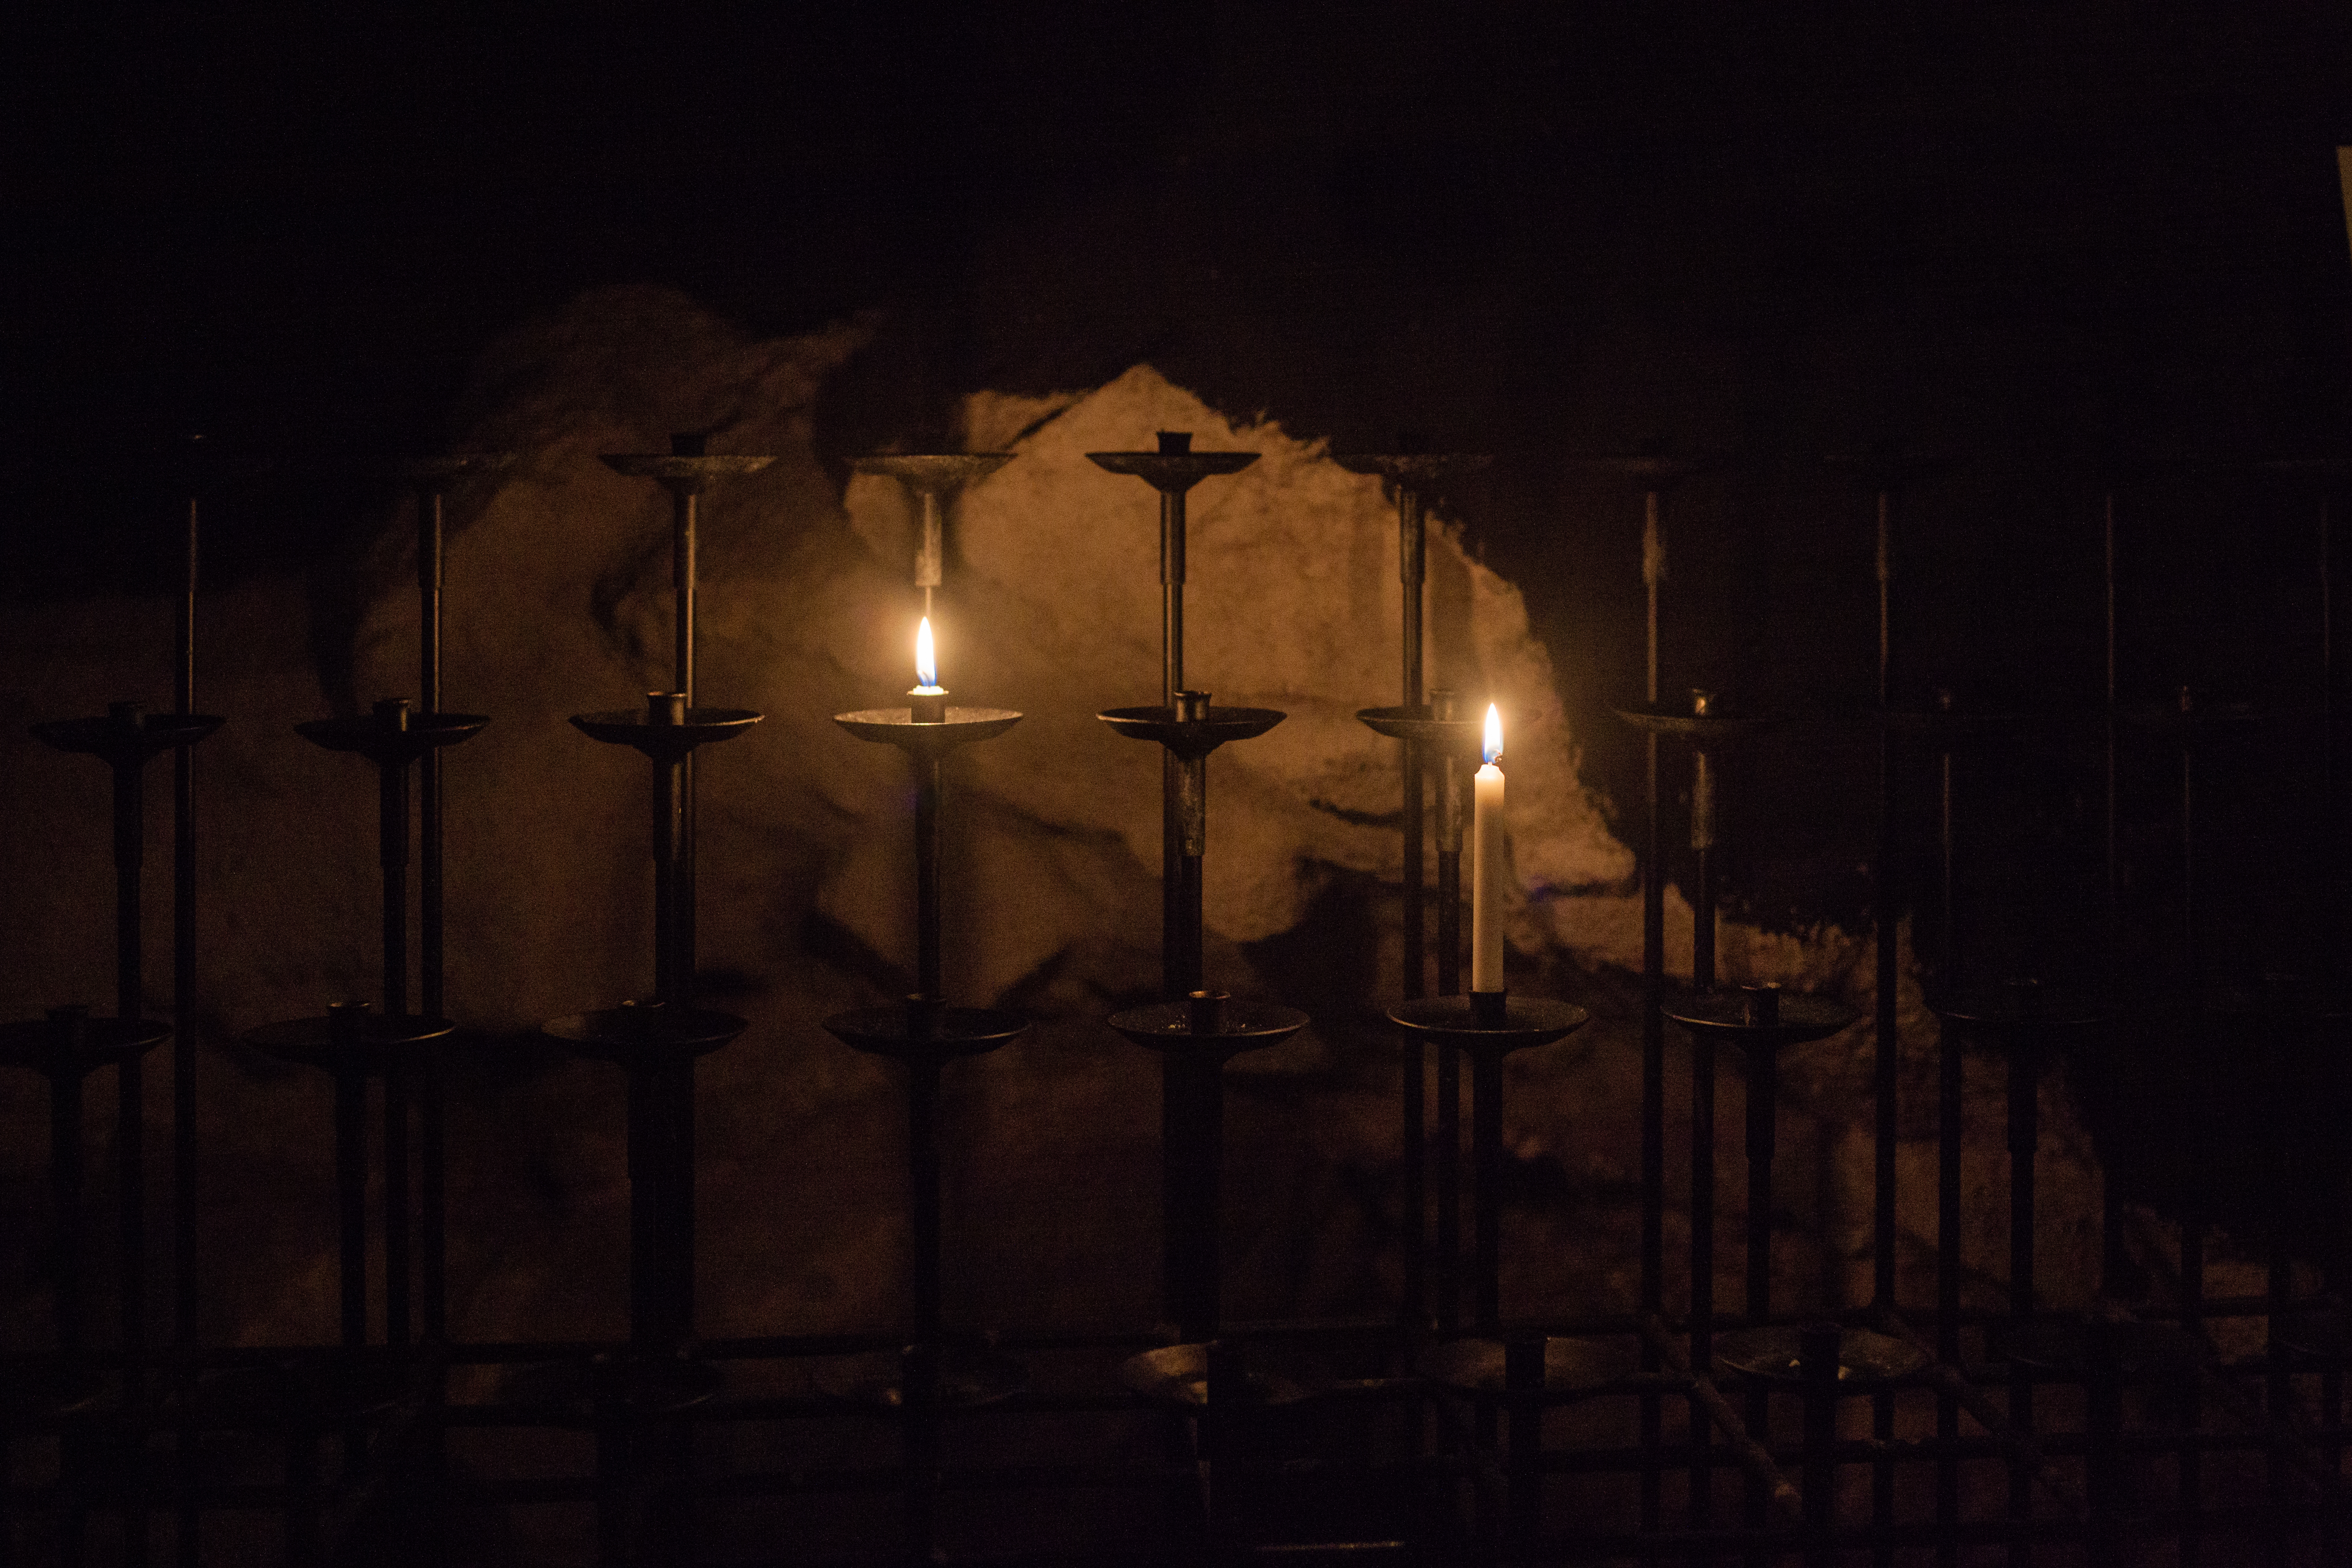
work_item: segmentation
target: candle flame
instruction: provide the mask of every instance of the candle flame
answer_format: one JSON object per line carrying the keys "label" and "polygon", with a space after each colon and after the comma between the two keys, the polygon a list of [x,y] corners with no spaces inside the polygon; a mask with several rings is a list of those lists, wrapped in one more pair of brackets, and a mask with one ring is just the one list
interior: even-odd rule
{"label": "candle flame", "polygon": [[916,639],[915,660],[919,685],[925,689],[935,689],[939,686],[933,637],[928,616],[920,619]]}
{"label": "candle flame", "polygon": [[1497,707],[1490,702],[1486,715],[1482,752],[1484,762],[1489,764],[1496,763],[1503,753],[1502,726]]}

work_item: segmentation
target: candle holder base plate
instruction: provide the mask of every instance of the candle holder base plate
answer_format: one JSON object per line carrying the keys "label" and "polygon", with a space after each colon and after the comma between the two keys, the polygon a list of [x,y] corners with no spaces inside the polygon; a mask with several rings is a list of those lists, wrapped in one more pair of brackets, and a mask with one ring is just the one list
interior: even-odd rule
{"label": "candle holder base plate", "polygon": [[[1838,1391],[1842,1395],[1870,1393],[1916,1375],[1930,1364],[1931,1356],[1908,1341],[1859,1328],[1843,1328],[1839,1334]],[[1763,1382],[1796,1385],[1801,1384],[1801,1330],[1795,1325],[1771,1324],[1727,1332],[1715,1338],[1713,1353],[1716,1363],[1745,1377]]]}
{"label": "candle holder base plate", "polygon": [[722,1047],[750,1026],[745,1019],[716,1011],[652,1004],[586,1012],[552,1020],[542,1026],[542,1033],[572,1047],[575,1054],[631,1068],[655,1065],[664,1059],[696,1058]]}
{"label": "candle holder base plate", "polygon": [[138,763],[166,750],[194,744],[210,736],[226,721],[224,717],[206,715],[142,714],[136,725],[110,715],[31,724],[30,732],[53,749],[70,753],[95,755],[110,763]]}
{"label": "candle holder base plate", "polygon": [[[977,1344],[950,1342],[941,1346],[934,1402],[938,1407],[965,1409],[983,1407],[1003,1402],[1026,1391],[1026,1369],[1021,1363]],[[877,1408],[900,1409],[906,1407],[903,1353],[881,1350],[821,1363],[814,1375],[818,1389],[829,1397],[845,1403]]]}
{"label": "candle holder base plate", "polygon": [[[390,1019],[372,1013],[355,1021],[354,1058],[362,1072],[379,1077],[394,1066],[422,1062],[429,1054],[420,1049],[454,1034],[456,1026],[445,1019],[413,1016]],[[316,1016],[261,1025],[239,1037],[241,1044],[276,1060],[332,1071],[339,1067],[343,1047],[336,1036],[342,1024],[329,1016]]]}
{"label": "candle holder base plate", "polygon": [[[1640,1372],[1640,1358],[1630,1346],[1606,1341],[1553,1336],[1544,1339],[1544,1379],[1541,1393],[1555,1397],[1577,1397],[1609,1391]],[[1415,1370],[1422,1376],[1461,1394],[1492,1395],[1505,1392],[1508,1343],[1499,1339],[1475,1338],[1456,1340],[1427,1347],[1415,1360]]]}
{"label": "candle holder base plate", "polygon": [[431,751],[458,744],[479,733],[490,721],[487,716],[448,713],[411,714],[405,728],[394,727],[371,713],[301,722],[293,727],[299,735],[328,751],[362,755],[379,764],[409,763]]}
{"label": "candle holder base plate", "polygon": [[1025,1031],[1030,1021],[1023,1015],[1012,1011],[924,1005],[911,1001],[908,1004],[840,1013],[824,1020],[822,1027],[852,1048],[900,1060],[944,1059],[984,1054],[1002,1047]]}
{"label": "candle holder base plate", "polygon": [[1383,737],[1423,744],[1435,755],[1452,752],[1468,759],[1477,756],[1483,738],[1483,720],[1442,720],[1431,716],[1427,704],[1369,708],[1357,711],[1359,721]]}
{"label": "candle holder base plate", "polygon": [[1202,719],[1183,720],[1169,706],[1117,708],[1097,713],[1097,718],[1124,737],[1157,742],[1182,759],[1203,758],[1223,744],[1261,736],[1287,717],[1277,710],[1211,706]]}
{"label": "candle holder base plate", "polygon": [[[2116,1374],[2130,1384],[2177,1381],[2194,1376],[2211,1354],[2202,1340],[2177,1325],[2126,1321],[2116,1324]],[[2028,1324],[2001,1336],[1994,1347],[1997,1353],[2015,1364],[2078,1380],[2091,1374],[2087,1326],[2082,1321],[2060,1319]]]}
{"label": "candle holder base plate", "polygon": [[1853,1025],[1861,1015],[1827,998],[1786,994],[1778,999],[1778,1022],[1748,1022],[1747,998],[1736,992],[1684,998],[1665,1005],[1664,1010],[1668,1019],[1694,1035],[1706,1035],[1746,1051],[1775,1051],[1781,1047],[1824,1038]]}
{"label": "candle holder base plate", "polygon": [[0,1065],[25,1068],[53,1076],[80,1076],[142,1056],[171,1037],[171,1026],[158,1021],[89,1016],[80,1022],[81,1037],[79,1049],[65,1055],[64,1045],[71,1037],[60,1033],[66,1026],[53,1019],[23,1020],[0,1026]]}
{"label": "candle holder base plate", "polygon": [[658,763],[673,763],[701,745],[736,738],[765,717],[755,710],[716,708],[696,708],[688,710],[684,724],[655,723],[643,710],[602,710],[572,716],[569,721],[584,734],[601,742],[630,746]]}
{"label": "candle holder base plate", "polygon": [[1505,1053],[1551,1043],[1584,1026],[1591,1016],[1583,1007],[1549,999],[1523,997],[1515,994],[1507,996],[1503,1023],[1496,1027],[1482,1023],[1470,995],[1444,996],[1409,1001],[1391,1008],[1387,1015],[1391,1022],[1475,1051],[1490,1050]]}
{"label": "candle holder base plate", "polygon": [[1242,1052],[1276,1045],[1294,1035],[1310,1021],[1305,1012],[1276,1005],[1235,1002],[1226,998],[1218,1005],[1215,1029],[1204,1033],[1196,1029],[1194,1012],[1184,1003],[1164,1003],[1122,1011],[1108,1020],[1108,1026],[1134,1044],[1168,1054],[1203,1056],[1223,1060]]}
{"label": "candle holder base plate", "polygon": [[[1239,1401],[1251,1406],[1270,1407],[1298,1404],[1329,1391],[1334,1381],[1328,1368],[1314,1358],[1249,1342],[1239,1346]],[[1132,1356],[1118,1365],[1117,1375],[1123,1385],[1155,1404],[1198,1410],[1208,1403],[1209,1346],[1205,1343],[1179,1343]]]}
{"label": "candle holder base plate", "polygon": [[1024,716],[1016,710],[968,707],[948,707],[943,722],[915,722],[910,708],[860,710],[834,715],[834,721],[858,739],[891,744],[919,755],[937,755],[961,745],[990,739],[1007,731]]}
{"label": "candle holder base plate", "polygon": [[1657,703],[1612,703],[1611,711],[1622,722],[1644,733],[1685,736],[1703,750],[1712,750],[1771,731],[1787,721],[1778,716],[1693,714],[1687,703],[1675,708]]}

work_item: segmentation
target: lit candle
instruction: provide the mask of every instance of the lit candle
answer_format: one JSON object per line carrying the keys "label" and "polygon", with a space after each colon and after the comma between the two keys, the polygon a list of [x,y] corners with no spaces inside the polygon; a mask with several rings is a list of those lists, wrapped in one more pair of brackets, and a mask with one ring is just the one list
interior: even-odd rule
{"label": "lit candle", "polygon": [[947,691],[939,684],[932,634],[928,616],[920,619],[916,640],[916,665],[919,685],[910,690],[910,721],[918,723],[945,723],[947,714]]}
{"label": "lit candle", "polygon": [[1474,994],[1500,994],[1506,991],[1503,927],[1503,902],[1506,881],[1506,778],[1497,764],[1503,751],[1501,723],[1496,707],[1490,703],[1486,719],[1483,749],[1484,763],[1474,778],[1473,858],[1473,917],[1471,990]]}

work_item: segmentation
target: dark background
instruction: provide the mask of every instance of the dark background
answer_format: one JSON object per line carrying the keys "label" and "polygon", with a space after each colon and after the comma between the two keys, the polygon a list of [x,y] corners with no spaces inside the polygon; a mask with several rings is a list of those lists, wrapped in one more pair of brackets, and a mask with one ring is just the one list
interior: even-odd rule
{"label": "dark background", "polygon": [[[2331,150],[2352,136],[2352,14],[2338,4],[2238,7],[1458,7],[1299,5],[775,8],[741,20],[406,21],[292,15],[207,18],[188,8],[16,24],[7,56],[8,340],[1,563],[20,597],[160,582],[176,524],[167,452],[186,431],[281,465],[214,508],[207,571],[221,582],[275,568],[321,573],[384,500],[357,460],[446,445],[468,362],[500,331],[598,283],[667,282],[763,333],[866,315],[878,331],[819,411],[825,455],[937,440],[960,394],[1082,388],[1145,359],[1222,407],[1357,447],[1407,431],[1501,458],[1448,506],[1529,600],[1599,785],[1633,826],[1639,750],[1601,708],[1639,685],[1638,498],[1564,461],[1651,441],[1739,461],[1672,498],[1665,684],[1832,710],[1874,695],[1871,498],[1818,460],[1882,442],[1957,459],[1905,508],[1897,687],[1915,698],[1935,679],[2049,706],[2102,692],[2101,505],[2120,475],[2123,695],[2158,701],[2185,681],[2229,696],[2315,693],[2320,593],[2312,495],[2226,465],[2336,447],[2352,393],[2352,278]],[[1734,904],[1776,924],[1861,917],[1870,899],[1867,741],[1834,729],[1785,745],[1735,802]],[[2099,807],[2079,755],[1983,816],[2045,891],[1985,910],[1986,967],[2080,928]],[[2167,890],[2170,765],[2160,746],[2136,763],[2126,804],[2152,909]],[[2264,840],[2232,849],[2242,913],[2309,907],[2315,873]],[[2275,820],[2313,821],[2317,775],[2304,731],[2252,771]],[[2245,950],[2212,960],[2232,973],[2260,963],[2280,924],[2221,920]]]}

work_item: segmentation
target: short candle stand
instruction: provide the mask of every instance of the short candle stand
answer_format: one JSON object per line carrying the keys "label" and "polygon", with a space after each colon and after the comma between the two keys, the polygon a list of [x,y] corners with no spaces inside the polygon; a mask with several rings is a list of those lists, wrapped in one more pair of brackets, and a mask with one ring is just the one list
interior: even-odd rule
{"label": "short candle stand", "polygon": [[[1420,1036],[1408,1033],[1402,1052],[1405,1176],[1405,1312],[1416,1326],[1426,1321],[1428,1297],[1434,1295],[1434,1325],[1441,1337],[1451,1337],[1460,1327],[1460,1050],[1447,1039],[1437,1042],[1435,1143],[1435,1279],[1431,1289],[1423,1281],[1423,1150],[1429,1138],[1422,1104],[1423,1075]],[[1465,836],[1463,767],[1478,756],[1481,725],[1457,717],[1454,693],[1440,688],[1430,691],[1427,704],[1360,710],[1358,719],[1378,733],[1403,742],[1417,767],[1434,755],[1439,761],[1436,852],[1437,993],[1446,997],[1461,993],[1461,864]]]}
{"label": "short candle stand", "polygon": [[824,1019],[824,1029],[853,1048],[901,1061],[908,1071],[908,1142],[912,1224],[912,1342],[885,1364],[869,1358],[822,1383],[835,1396],[897,1408],[904,1418],[908,1550],[917,1560],[928,1560],[933,1549],[939,1472],[938,1412],[942,1406],[974,1407],[1009,1397],[1022,1387],[1020,1365],[969,1345],[946,1346],[942,1331],[942,1176],[938,1131],[942,1069],[948,1060],[992,1052],[1024,1032],[1028,1021],[1016,1012],[947,1005],[942,977],[941,778],[944,757],[955,748],[1002,735],[1022,718],[1016,710],[947,706],[945,692],[918,692],[909,707],[836,714],[835,721],[858,739],[897,746],[908,753],[917,782],[918,991],[902,1005],[845,1012]]}
{"label": "short candle stand", "polygon": [[[2042,1071],[2061,1041],[2105,1023],[2105,1009],[2086,1000],[2061,994],[2032,980],[2017,980],[2000,986],[1957,990],[1930,1000],[1945,1031],[1945,1053],[1957,1058],[1961,1037],[1972,1034],[1995,1047],[2007,1059],[2007,1143],[2010,1199],[2010,1313],[2011,1328],[2026,1327],[2035,1316],[2035,1164],[2039,1136],[2038,1092]],[[2032,1518],[2032,1467],[2021,1455],[2012,1455],[2009,1483],[2009,1512],[2015,1521]],[[2034,1423],[2032,1379],[2021,1374],[2011,1381],[2007,1415],[2016,1432],[2030,1437]],[[1957,1291],[1938,1308],[1947,1322],[1957,1314]],[[2019,1550],[2011,1557],[2021,1562],[2026,1554]],[[1956,1358],[1939,1350],[1948,1363]]]}
{"label": "short candle stand", "polygon": [[[1743,985],[1739,994],[1703,996],[1668,1006],[1664,1013],[1706,1050],[1721,1042],[1742,1051],[1747,1064],[1746,1150],[1748,1167],[1746,1263],[1746,1314],[1750,1331],[1769,1327],[1772,1214],[1779,1053],[1783,1047],[1824,1038],[1853,1025],[1859,1015],[1828,999],[1782,994],[1777,985]],[[1749,1436],[1769,1446],[1769,1389],[1759,1384],[1752,1386],[1746,1417]],[[1711,1299],[1704,1312],[1694,1297],[1692,1361],[1696,1369],[1713,1359],[1701,1336],[1712,1330]],[[1761,1480],[1751,1473],[1747,1494],[1748,1525],[1759,1529],[1765,1524],[1770,1498]]]}
{"label": "short candle stand", "polygon": [[1306,1014],[1282,1005],[1236,1003],[1223,994],[1198,990],[1180,1002],[1157,1004],[1113,1015],[1108,1025],[1133,1044],[1161,1053],[1171,1146],[1163,1151],[1167,1310],[1180,1342],[1130,1358],[1118,1369],[1121,1381],[1150,1399],[1196,1415],[1194,1451],[1199,1468],[1201,1517],[1213,1527],[1213,1468],[1234,1455],[1235,1424],[1244,1409],[1291,1404],[1321,1392],[1330,1383],[1327,1373],[1313,1362],[1222,1338],[1220,1222],[1223,1066],[1235,1055],[1279,1044],[1307,1024]]}
{"label": "short candle stand", "polygon": [[1832,1568],[1842,1559],[1832,1542],[1835,1525],[1837,1400],[1849,1396],[1881,1394],[1919,1375],[1931,1363],[1927,1352],[1906,1340],[1858,1328],[1843,1328],[1832,1321],[1795,1325],[1757,1325],[1724,1335],[1716,1347],[1717,1360],[1750,1384],[1748,1433],[1758,1443],[1768,1443],[1769,1397],[1776,1386],[1799,1392],[1803,1401],[1801,1506],[1808,1568]]}
{"label": "short candle stand", "polygon": [[943,583],[944,553],[944,508],[949,498],[1012,461],[1015,453],[980,453],[976,454],[888,454],[860,457],[851,459],[854,471],[896,479],[918,503],[919,521],[913,584],[923,592],[923,614],[933,614],[933,593]]}

